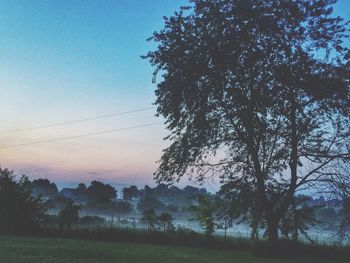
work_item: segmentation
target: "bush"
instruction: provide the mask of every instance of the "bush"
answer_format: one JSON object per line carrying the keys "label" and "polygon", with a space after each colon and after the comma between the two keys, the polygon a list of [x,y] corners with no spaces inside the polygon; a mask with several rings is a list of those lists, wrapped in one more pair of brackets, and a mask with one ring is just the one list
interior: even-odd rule
{"label": "bush", "polygon": [[23,233],[35,231],[38,227],[44,223],[45,219],[46,206],[39,196],[34,197],[30,190],[30,184],[28,178],[24,175],[17,181],[14,172],[7,169],[0,169],[0,233],[12,234],[13,233]]}

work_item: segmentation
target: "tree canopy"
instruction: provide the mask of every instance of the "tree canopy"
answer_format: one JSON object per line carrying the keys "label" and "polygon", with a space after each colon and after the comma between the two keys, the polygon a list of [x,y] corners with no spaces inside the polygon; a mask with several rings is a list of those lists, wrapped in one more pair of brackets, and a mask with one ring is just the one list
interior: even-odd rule
{"label": "tree canopy", "polygon": [[19,179],[16,178],[13,171],[6,169],[0,169],[0,233],[11,233],[9,234],[17,233],[30,232],[35,230],[44,222],[46,209],[45,203],[43,203],[40,197],[33,196],[30,190],[30,184],[27,177],[23,176]]}
{"label": "tree canopy", "polygon": [[126,200],[132,200],[134,198],[138,197],[140,194],[140,192],[135,185],[133,185],[129,187],[124,187],[123,190],[123,199]]}
{"label": "tree canopy", "polygon": [[333,15],[333,5],[337,0],[301,0],[289,1],[255,0],[193,0],[188,7],[183,7],[171,17],[164,17],[165,27],[149,38],[158,44],[157,49],[142,57],[149,59],[155,68],[154,79],[161,73],[156,90],[158,114],[164,116],[170,134],[166,138],[172,143],[164,151],[155,177],[157,181],[174,182],[186,174],[200,181],[212,176],[220,178],[227,192],[234,192],[237,199],[248,192],[252,199],[250,204],[260,207],[266,221],[269,240],[274,241],[278,238],[278,225],[293,201],[295,193],[300,190],[333,191],[347,191],[349,175],[339,168],[348,165],[350,156],[349,130],[350,96],[349,78],[350,74],[350,52],[344,41],[348,37],[349,23]]}
{"label": "tree canopy", "polygon": [[[92,181],[90,186],[86,189],[86,191],[90,199],[100,203],[109,203],[111,200],[116,198],[117,192],[115,188],[108,184],[105,184],[101,182],[97,181]],[[77,189],[79,189],[83,186],[78,186],[81,187]]]}
{"label": "tree canopy", "polygon": [[38,178],[40,179],[33,180],[31,183],[31,188],[34,195],[40,195],[47,198],[53,198],[57,196],[58,194],[58,190],[56,184],[52,182],[52,184],[48,179]]}

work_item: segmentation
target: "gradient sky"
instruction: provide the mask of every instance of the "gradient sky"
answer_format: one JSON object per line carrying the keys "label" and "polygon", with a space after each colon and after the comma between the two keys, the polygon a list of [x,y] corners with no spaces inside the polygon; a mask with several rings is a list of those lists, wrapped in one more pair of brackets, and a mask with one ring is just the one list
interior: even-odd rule
{"label": "gradient sky", "polygon": [[[54,180],[63,186],[81,181],[86,182],[97,179],[124,184],[152,184],[152,174],[156,168],[156,164],[166,143],[162,139],[167,133],[162,125],[65,141],[10,148],[1,148],[6,146],[77,135],[162,121],[154,116],[155,110],[148,111],[93,121],[16,133],[6,133],[6,131],[132,110],[151,106],[154,99],[154,86],[151,82],[152,76],[152,69],[147,61],[140,59],[141,55],[154,48],[154,44],[145,41],[153,32],[163,26],[162,16],[171,15],[179,6],[187,4],[186,0],[168,0],[62,1],[0,0],[0,104],[1,110],[0,147],[0,166],[16,170],[17,174],[25,173],[31,178],[45,177]],[[340,0],[336,7],[336,13],[349,18],[350,0]]]}

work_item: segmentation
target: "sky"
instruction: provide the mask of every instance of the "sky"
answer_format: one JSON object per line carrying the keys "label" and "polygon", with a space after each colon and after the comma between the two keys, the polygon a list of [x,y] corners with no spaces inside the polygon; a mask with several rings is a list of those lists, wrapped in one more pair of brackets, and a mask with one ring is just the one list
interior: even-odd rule
{"label": "sky", "polygon": [[[186,0],[117,0],[113,1],[23,0],[0,0],[0,163],[1,167],[13,169],[18,174],[27,174],[31,179],[43,177],[53,180],[61,187],[94,180],[101,180],[122,185],[135,185],[153,184],[153,173],[157,167],[156,161],[160,158],[162,150],[168,144],[163,139],[167,132],[162,124],[163,120],[155,117],[155,108],[150,108],[155,99],[154,93],[155,85],[151,82],[153,70],[148,61],[141,59],[140,56],[155,48],[154,44],[146,41],[154,31],[162,28],[163,22],[162,17],[171,15],[179,6],[188,4]],[[136,110],[149,108],[143,111],[111,117],[18,132],[16,130]],[[153,126],[114,132],[67,140],[35,144],[37,142],[106,131],[154,123],[158,123]],[[350,0],[340,0],[335,8],[336,14],[350,18]],[[215,181],[206,185],[210,188],[217,188]],[[25,146],[14,146],[20,144],[29,144]]]}

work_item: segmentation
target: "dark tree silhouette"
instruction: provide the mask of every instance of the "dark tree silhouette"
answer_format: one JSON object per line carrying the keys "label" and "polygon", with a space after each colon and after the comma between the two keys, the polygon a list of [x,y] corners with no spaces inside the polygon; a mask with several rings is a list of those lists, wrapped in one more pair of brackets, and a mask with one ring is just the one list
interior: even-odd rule
{"label": "dark tree silhouette", "polygon": [[161,213],[158,217],[158,219],[164,232],[171,230],[173,227],[172,222],[173,218],[171,214],[167,213],[163,212],[165,213]]}
{"label": "dark tree silhouette", "polygon": [[59,220],[60,228],[64,230],[64,226],[67,226],[68,229],[70,229],[72,224],[75,224],[79,222],[79,213],[78,213],[80,208],[78,205],[74,205],[74,203],[73,202],[69,200],[64,208],[60,211],[58,216]]}
{"label": "dark tree silhouette", "polygon": [[58,194],[58,190],[56,184],[52,182],[52,184],[48,179],[44,179],[40,178],[32,181],[31,184],[32,193],[35,195],[41,195],[42,197],[49,198],[53,198],[57,197]]}
{"label": "dark tree silhouette", "polygon": [[141,198],[138,204],[137,203],[137,208],[142,211],[153,209],[151,210],[161,210],[165,208],[165,204],[157,199],[157,198],[152,197],[148,197],[146,196],[145,198]]}
{"label": "dark tree silhouette", "polygon": [[0,169],[0,233],[21,233],[34,231],[44,222],[45,218],[46,206],[38,196],[33,196],[30,190],[30,183],[27,177],[23,176],[18,180],[16,178],[13,171],[6,169]]}
{"label": "dark tree silhouette", "polygon": [[135,198],[139,196],[140,192],[137,188],[137,187],[133,185],[133,186],[128,187],[124,187],[123,190],[123,199],[126,200],[132,200],[130,199]]}
{"label": "dark tree silhouette", "polygon": [[113,208],[112,221],[114,216],[114,211],[117,216],[118,220],[119,223],[121,221],[121,217],[130,215],[133,211],[133,207],[131,204],[131,203],[124,201],[119,201],[114,203],[113,204]]}
{"label": "dark tree silhouette", "polygon": [[158,218],[154,210],[152,209],[147,209],[149,210],[145,210],[143,213],[142,221],[148,225],[148,229],[154,231],[156,227],[157,224],[159,223]]}
{"label": "dark tree silhouette", "polygon": [[318,190],[342,189],[347,178],[335,168],[349,161],[349,99],[350,53],[343,41],[348,32],[348,25],[342,18],[332,16],[332,6],[337,0],[305,0],[285,1],[263,0],[193,0],[190,7],[184,7],[169,18],[165,18],[165,27],[150,38],[159,45],[145,56],[155,68],[154,81],[158,72],[163,73],[156,90],[158,114],[165,117],[171,143],[164,151],[155,178],[159,182],[172,182],[184,175],[195,176],[197,180],[205,180],[207,176],[217,176],[225,183],[235,182],[241,187],[248,184],[255,200],[252,204],[261,207],[267,226],[268,238],[273,244],[278,238],[278,224],[292,203],[296,192],[301,189]]}
{"label": "dark tree silhouette", "polygon": [[88,195],[90,199],[95,201],[99,203],[108,203],[114,199],[116,198],[116,194],[117,192],[115,188],[108,184],[105,184],[101,182],[97,181],[92,181],[90,186],[86,190]]}

